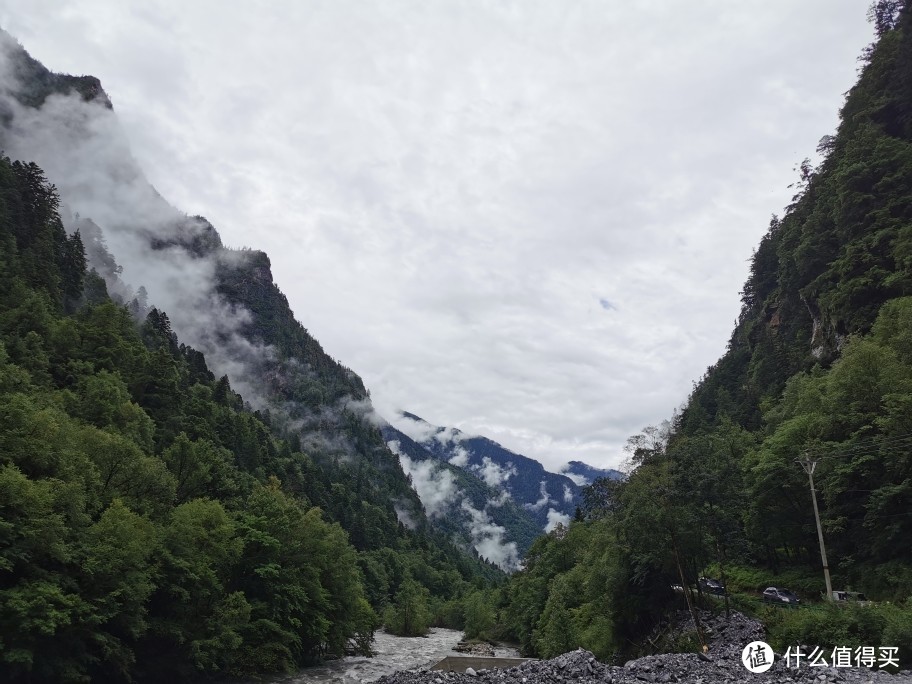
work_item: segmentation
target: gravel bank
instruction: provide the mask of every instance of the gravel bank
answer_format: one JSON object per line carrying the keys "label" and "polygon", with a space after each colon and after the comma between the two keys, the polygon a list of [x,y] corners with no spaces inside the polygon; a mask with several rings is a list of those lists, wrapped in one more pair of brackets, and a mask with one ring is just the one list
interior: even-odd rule
{"label": "gravel bank", "polygon": [[623,667],[603,665],[588,652],[581,649],[547,661],[530,662],[514,668],[485,670],[463,674],[422,671],[401,671],[379,679],[378,684],[638,684],[648,683],[717,684],[737,682],[767,682],[771,684],[788,684],[794,682],[805,684],[912,683],[912,672],[907,671],[894,675],[877,669],[857,668],[810,667],[790,668],[777,656],[773,667],[763,674],[750,673],[741,662],[742,649],[750,642],[763,639],[763,629],[760,623],[739,613],[733,613],[728,620],[724,616],[708,617],[704,623],[710,634],[710,651],[707,657],[696,654],[665,654],[649,656],[628,662]]}

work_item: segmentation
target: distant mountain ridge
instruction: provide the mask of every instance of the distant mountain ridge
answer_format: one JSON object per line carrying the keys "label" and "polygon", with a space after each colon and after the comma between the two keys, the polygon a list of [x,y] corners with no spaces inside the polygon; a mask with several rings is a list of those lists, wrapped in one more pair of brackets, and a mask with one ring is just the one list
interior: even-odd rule
{"label": "distant mountain ridge", "polygon": [[[531,544],[544,531],[531,512],[514,501],[503,488],[487,484],[473,473],[462,468],[442,461],[423,446],[388,423],[380,429],[391,451],[399,456],[400,463],[421,500],[429,521],[439,530],[458,541],[461,546],[471,545],[481,557],[508,570],[517,570],[521,565],[521,560]],[[406,525],[412,524],[404,511],[399,519]]]}
{"label": "distant mountain ridge", "polygon": [[570,478],[580,486],[585,486],[600,478],[607,478],[613,480],[620,480],[625,478],[623,473],[614,469],[604,469],[596,468],[580,461],[570,461],[561,471],[562,474]]}
{"label": "distant mountain ridge", "polygon": [[566,473],[552,473],[536,460],[514,452],[486,437],[469,435],[455,428],[436,426],[409,412],[401,412],[395,423],[395,428],[408,436],[442,463],[457,467],[479,479],[489,486],[499,488],[528,513],[541,530],[550,530],[558,523],[567,523],[575,514],[583,486],[598,477],[623,478],[619,471],[598,469],[578,461],[570,462]]}

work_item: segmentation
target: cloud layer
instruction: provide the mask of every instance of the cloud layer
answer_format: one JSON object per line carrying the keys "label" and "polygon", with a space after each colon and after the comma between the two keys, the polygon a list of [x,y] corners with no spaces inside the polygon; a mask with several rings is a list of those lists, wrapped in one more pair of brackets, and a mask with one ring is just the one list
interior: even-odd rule
{"label": "cloud layer", "polygon": [[[507,571],[520,569],[520,558],[516,543],[506,541],[506,529],[494,522],[487,510],[488,506],[503,505],[503,500],[488,502],[483,509],[475,508],[457,484],[453,474],[433,460],[417,461],[400,452],[399,441],[390,441],[387,446],[398,456],[403,470],[411,479],[412,485],[418,495],[429,518],[439,518],[461,510],[472,541],[472,545],[481,557],[493,562]],[[551,514],[551,510],[548,515],[549,529],[553,527]],[[397,508],[397,514],[406,525],[403,514]]]}
{"label": "cloud layer", "polygon": [[794,167],[835,124],[841,97],[855,79],[856,56],[871,37],[863,3],[852,0],[781,0],[745,5],[707,0],[620,3],[498,2],[275,2],[272,11],[205,0],[193,3],[37,0],[0,7],[0,23],[51,69],[98,75],[115,104],[124,138],[157,189],[179,209],[209,217],[230,245],[264,248],[296,314],[331,354],[362,375],[380,412],[391,418],[395,407],[493,439],[552,468],[574,458],[602,467],[618,466],[626,436],[667,416],[725,347],[753,246],[789,197]]}

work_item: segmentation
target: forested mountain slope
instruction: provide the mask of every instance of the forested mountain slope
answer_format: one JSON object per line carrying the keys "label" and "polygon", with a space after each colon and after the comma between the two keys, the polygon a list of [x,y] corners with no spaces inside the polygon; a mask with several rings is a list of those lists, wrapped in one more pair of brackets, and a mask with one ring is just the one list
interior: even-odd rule
{"label": "forested mountain slope", "polygon": [[[834,588],[850,587],[886,604],[859,617],[850,612],[826,614],[818,629],[800,633],[802,642],[830,646],[858,645],[865,639],[898,645],[905,664],[912,662],[912,464],[912,93],[912,10],[903,3],[879,0],[870,11],[879,39],[864,52],[861,76],[847,96],[836,135],[824,137],[819,146],[824,159],[817,169],[805,162],[793,201],[770,226],[755,252],[738,322],[724,355],[696,384],[683,410],[662,428],[651,428],[629,441],[633,471],[626,482],[599,480],[584,493],[586,521],[571,524],[570,531],[538,541],[530,551],[525,571],[514,576],[502,598],[503,614],[528,652],[549,656],[580,645],[604,656],[632,651],[675,600],[670,584],[694,585],[701,573],[729,573],[729,587],[750,593],[786,579],[807,603],[822,599],[824,582],[807,474],[796,461],[806,456],[817,461],[815,481]],[[814,614],[793,617],[810,630]]]}
{"label": "forested mountain slope", "polygon": [[536,460],[509,450],[488,437],[466,434],[455,428],[431,425],[418,416],[404,411],[395,423],[400,430],[413,436],[418,443],[442,462],[455,465],[508,493],[511,498],[533,516],[540,529],[552,529],[558,522],[567,523],[575,513],[579,501],[580,487],[571,479],[564,475],[549,472]]}
{"label": "forested mountain slope", "polygon": [[439,528],[476,546],[480,555],[506,569],[515,570],[531,544],[542,532],[531,512],[515,502],[506,490],[499,486],[487,482],[461,467],[440,460],[422,445],[390,425],[380,428],[392,451],[398,455],[432,522]]}
{"label": "forested mountain slope", "polygon": [[419,628],[436,617],[460,624],[462,595],[501,578],[500,570],[430,526],[417,496],[373,421],[367,390],[355,374],[328,356],[293,316],[261,252],[228,249],[205,218],[185,216],[168,205],[145,180],[119,134],[110,101],[96,79],[50,74],[6,34],[0,34],[0,173],[0,676],[5,681],[159,681],[205,674],[280,671],[352,648],[367,652],[379,612],[395,627],[400,607],[420,616]]}

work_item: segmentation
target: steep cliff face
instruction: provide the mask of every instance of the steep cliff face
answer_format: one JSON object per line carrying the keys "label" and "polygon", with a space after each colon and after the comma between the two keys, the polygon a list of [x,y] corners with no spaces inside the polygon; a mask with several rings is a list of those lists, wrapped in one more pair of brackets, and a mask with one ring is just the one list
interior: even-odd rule
{"label": "steep cliff face", "polygon": [[13,79],[21,86],[11,90],[10,94],[22,105],[37,108],[42,106],[49,96],[56,94],[60,95],[77,94],[84,102],[94,102],[112,110],[111,100],[96,77],[87,75],[75,76],[50,72],[39,62],[30,56],[12,36],[0,29],[0,49],[7,56],[4,62],[5,79]]}
{"label": "steep cliff face", "polygon": [[[818,150],[824,159],[816,169],[806,162],[802,165],[795,197],[781,218],[774,217],[752,260],[752,271],[742,293],[743,309],[725,354],[699,382],[681,420],[693,428],[726,414],[749,429],[760,426],[760,404],[779,395],[789,377],[818,363],[827,367],[838,358],[848,337],[869,332],[880,307],[891,299],[912,293],[912,115],[912,92],[908,70],[912,61],[912,31],[887,29],[865,56],[867,64],[858,83],[847,95],[837,135],[822,137]],[[896,22],[909,22],[906,9]]]}
{"label": "steep cliff face", "polygon": [[[102,250],[89,250],[90,265],[106,278],[111,291],[120,292],[127,303],[132,288],[143,285],[147,304],[168,311],[175,334],[205,352],[217,374],[229,376],[253,406],[301,420],[320,407],[334,406],[343,400],[362,401],[367,397],[362,381],[352,372],[330,358],[294,317],[286,299],[273,281],[268,257],[261,252],[225,248],[215,227],[201,216],[187,216],[170,206],[150,185],[129,153],[129,146],[119,130],[110,100],[95,77],[53,74],[26,53],[8,34],[2,34],[2,90],[0,96],[8,116],[0,132],[6,151],[15,158],[36,160],[60,192],[65,222],[70,229],[82,228]],[[310,392],[305,377],[320,390]],[[102,257],[117,261],[116,269]]]}

